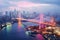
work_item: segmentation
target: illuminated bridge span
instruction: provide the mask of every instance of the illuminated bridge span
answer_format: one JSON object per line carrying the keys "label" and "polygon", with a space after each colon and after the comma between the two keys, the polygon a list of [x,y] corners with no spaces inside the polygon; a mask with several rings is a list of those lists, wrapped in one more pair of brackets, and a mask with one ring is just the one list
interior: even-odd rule
{"label": "illuminated bridge span", "polygon": [[12,18],[13,20],[16,19],[18,20],[18,26],[21,26],[22,24],[21,20],[22,21],[23,20],[35,23],[40,24],[44,24],[54,26],[56,25],[54,18],[52,16],[50,22],[44,22],[44,18],[42,17],[45,15],[40,15],[40,20],[32,19],[25,19],[20,17],[18,18]]}

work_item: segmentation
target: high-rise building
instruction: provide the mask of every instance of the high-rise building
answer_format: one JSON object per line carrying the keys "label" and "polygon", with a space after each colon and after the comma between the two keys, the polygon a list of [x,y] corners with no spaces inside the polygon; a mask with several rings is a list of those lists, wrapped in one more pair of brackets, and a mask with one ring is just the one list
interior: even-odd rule
{"label": "high-rise building", "polygon": [[3,12],[0,12],[0,16],[3,16]]}

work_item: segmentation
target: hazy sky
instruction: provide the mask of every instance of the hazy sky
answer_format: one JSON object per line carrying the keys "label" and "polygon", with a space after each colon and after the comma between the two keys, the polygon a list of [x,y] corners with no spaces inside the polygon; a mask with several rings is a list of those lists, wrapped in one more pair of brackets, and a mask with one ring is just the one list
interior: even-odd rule
{"label": "hazy sky", "polygon": [[[57,15],[60,15],[59,12],[60,14],[60,0],[0,0],[0,10],[3,10],[12,9],[12,10],[16,8],[19,10],[21,10],[25,9],[25,12],[27,10],[31,12],[35,11],[40,12],[53,12],[55,13],[51,13],[49,14],[53,14],[57,13]],[[58,19],[59,21],[60,17],[56,19]]]}
{"label": "hazy sky", "polygon": [[[37,7],[35,9],[33,8],[34,11],[35,9],[38,11],[39,10],[43,12],[43,11],[56,11],[56,12],[60,12],[60,0],[0,0],[0,9],[12,8],[11,9],[18,8],[19,9],[19,8],[21,9],[20,7],[23,7],[23,8],[29,8],[30,10],[32,10],[32,7]],[[30,8],[31,8],[31,9]],[[28,10],[28,9],[27,9]]]}

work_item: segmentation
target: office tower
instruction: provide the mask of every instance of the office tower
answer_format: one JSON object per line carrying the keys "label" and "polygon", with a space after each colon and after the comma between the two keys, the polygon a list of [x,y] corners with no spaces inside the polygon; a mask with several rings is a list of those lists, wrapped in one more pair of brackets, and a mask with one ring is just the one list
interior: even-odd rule
{"label": "office tower", "polygon": [[0,12],[0,16],[3,16],[3,12]]}

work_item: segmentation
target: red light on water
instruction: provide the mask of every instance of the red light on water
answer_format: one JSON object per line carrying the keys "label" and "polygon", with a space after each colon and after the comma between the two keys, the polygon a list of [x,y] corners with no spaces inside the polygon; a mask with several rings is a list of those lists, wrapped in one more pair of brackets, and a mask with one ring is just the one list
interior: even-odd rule
{"label": "red light on water", "polygon": [[37,34],[36,36],[37,40],[44,40],[43,36],[41,34]]}

